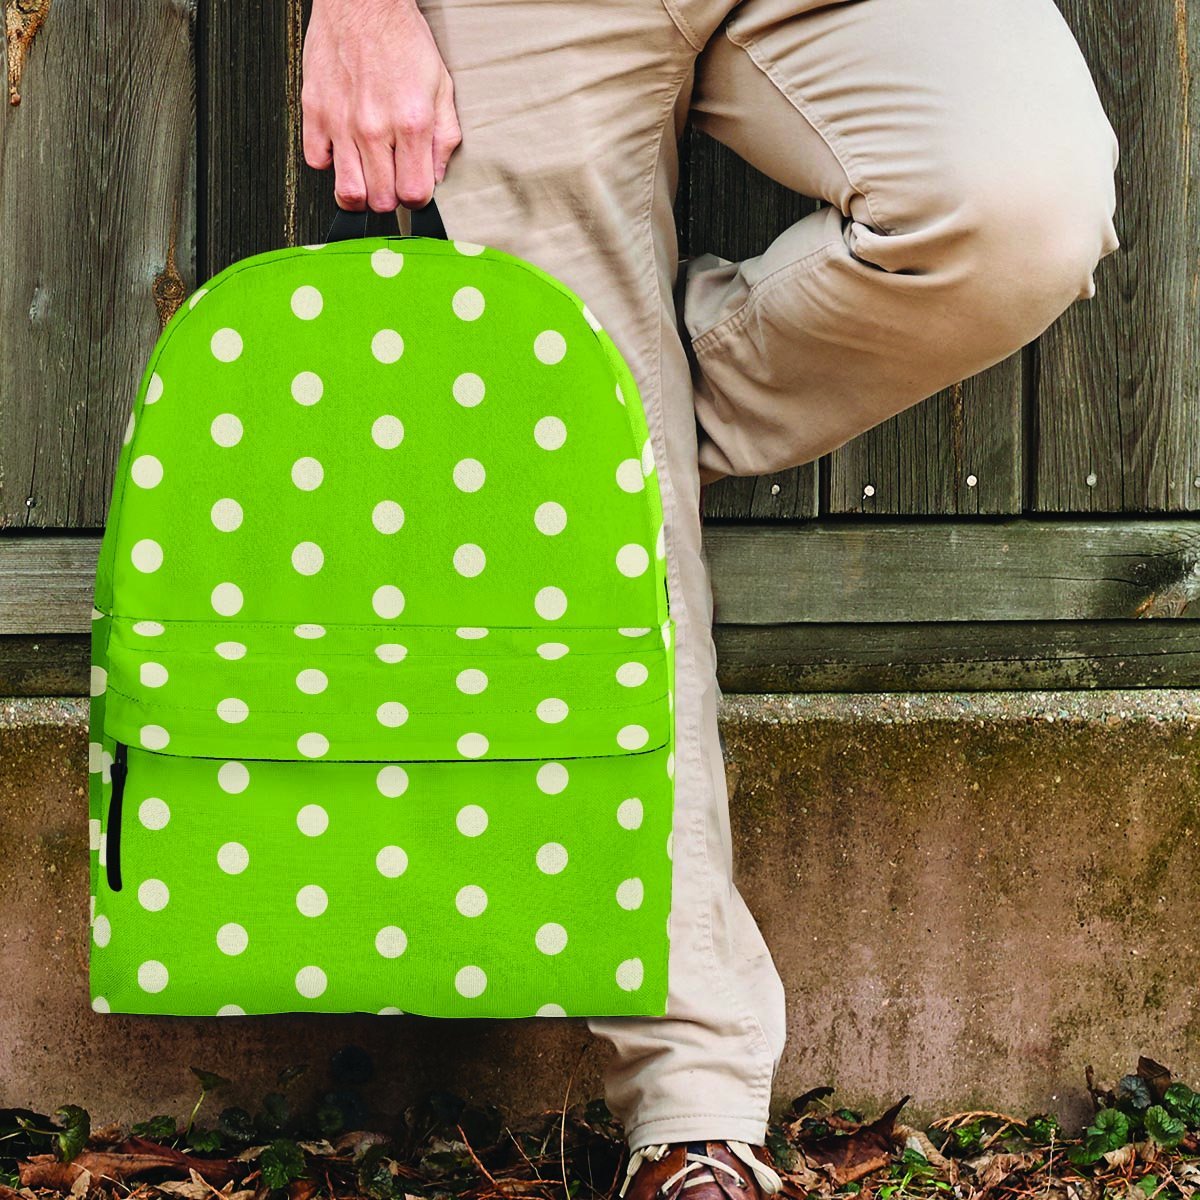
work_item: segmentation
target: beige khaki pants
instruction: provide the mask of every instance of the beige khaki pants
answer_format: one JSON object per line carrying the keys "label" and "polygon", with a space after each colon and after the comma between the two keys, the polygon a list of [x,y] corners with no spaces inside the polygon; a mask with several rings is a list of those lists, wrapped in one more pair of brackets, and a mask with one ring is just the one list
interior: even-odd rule
{"label": "beige khaki pants", "polygon": [[[784,993],[767,947],[731,878],[732,852],[718,723],[711,599],[699,517],[699,486],[725,475],[763,474],[813,460],[897,412],[997,362],[1037,336],[1075,300],[1093,295],[1096,262],[1119,246],[1113,223],[1117,142],[1076,41],[1051,0],[419,0],[453,79],[463,138],[435,195],[450,237],[486,243],[535,262],[575,289],[621,347],[639,383],[662,479],[671,608],[678,625],[673,905],[668,1014],[658,1019],[590,1019],[589,1026],[614,1046],[607,1101],[626,1126],[631,1146],[701,1138],[764,1140],[772,1081],[785,1041]],[[677,183],[677,138],[689,113],[693,122],[785,186],[828,202],[743,263],[703,253],[680,266],[672,207]]]}

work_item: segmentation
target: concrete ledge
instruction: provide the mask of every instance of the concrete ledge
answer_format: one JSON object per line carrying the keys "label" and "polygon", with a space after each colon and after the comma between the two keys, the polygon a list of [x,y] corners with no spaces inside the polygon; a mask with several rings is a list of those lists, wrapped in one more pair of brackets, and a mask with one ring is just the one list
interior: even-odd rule
{"label": "concrete ledge", "polygon": [[[726,696],[722,701],[739,884],[761,923],[789,991],[791,1038],[776,1086],[779,1103],[816,1084],[835,1083],[841,1100],[873,1109],[911,1091],[913,1118],[977,1104],[1023,1112],[1052,1108],[1072,1123],[1087,1113],[1081,1070],[1090,1061],[1102,1075],[1120,1074],[1144,1051],[1190,1078],[1200,1075],[1199,975],[1200,691],[1126,691]],[[374,1100],[387,1113],[428,1087],[442,1087],[519,1112],[562,1102],[567,1077],[576,1070],[572,1099],[598,1094],[605,1051],[579,1022],[434,1022],[405,1017],[288,1015],[218,1020],[98,1016],[87,1005],[86,701],[70,699],[0,702],[0,1104],[84,1103],[97,1121],[141,1118],[158,1111],[185,1115],[196,1097],[189,1064],[221,1071],[239,1084],[221,1103],[255,1103],[286,1063],[310,1061],[317,1088],[328,1052],[351,1041],[368,1047],[381,1069]]]}

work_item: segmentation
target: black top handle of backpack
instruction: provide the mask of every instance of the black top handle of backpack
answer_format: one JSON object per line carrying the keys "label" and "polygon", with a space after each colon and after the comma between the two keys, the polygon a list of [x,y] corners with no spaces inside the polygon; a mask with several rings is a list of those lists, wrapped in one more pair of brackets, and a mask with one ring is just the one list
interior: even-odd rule
{"label": "black top handle of backpack", "polygon": [[[367,209],[360,211],[349,211],[339,206],[329,228],[326,238],[326,243],[370,236],[394,236],[399,234],[399,226],[396,211],[378,212]],[[423,207],[410,210],[412,235],[447,240],[447,234],[433,196]]]}

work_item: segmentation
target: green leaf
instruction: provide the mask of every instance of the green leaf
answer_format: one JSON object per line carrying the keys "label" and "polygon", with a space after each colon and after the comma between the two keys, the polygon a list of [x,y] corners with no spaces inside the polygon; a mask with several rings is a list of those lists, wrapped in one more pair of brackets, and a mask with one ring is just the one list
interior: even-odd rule
{"label": "green leaf", "polygon": [[211,1153],[220,1149],[222,1145],[221,1133],[217,1130],[206,1130],[192,1129],[186,1139],[189,1146],[200,1153]]}
{"label": "green leaf", "polygon": [[980,1119],[958,1127],[952,1131],[956,1150],[963,1153],[970,1153],[979,1147],[983,1132],[983,1123]]}
{"label": "green leaf", "polygon": [[1135,1112],[1143,1112],[1153,1104],[1153,1098],[1146,1082],[1140,1075],[1130,1074],[1121,1078],[1118,1083],[1117,1092],[1118,1104]]}
{"label": "green leaf", "polygon": [[304,1154],[291,1139],[279,1138],[271,1142],[262,1152],[259,1163],[264,1183],[271,1188],[284,1188],[290,1181],[303,1177],[305,1169]]}
{"label": "green leaf", "polygon": [[1172,1115],[1177,1117],[1190,1128],[1200,1127],[1200,1096],[1184,1083],[1173,1083],[1166,1089],[1163,1099],[1163,1105]]}
{"label": "green leaf", "polygon": [[54,1119],[62,1128],[62,1132],[57,1135],[58,1154],[61,1161],[70,1162],[82,1151],[90,1135],[90,1118],[88,1112],[78,1105],[69,1104],[57,1108],[53,1115]]}
{"label": "green leaf", "polygon": [[1025,1128],[1027,1139],[1036,1144],[1047,1144],[1053,1140],[1062,1141],[1061,1128],[1057,1118],[1052,1114],[1035,1114],[1028,1119]]}
{"label": "green leaf", "polygon": [[244,1108],[232,1106],[223,1110],[218,1119],[218,1127],[223,1135],[235,1144],[248,1145],[256,1139],[256,1131],[251,1116]]}
{"label": "green leaf", "polygon": [[199,1080],[204,1091],[213,1091],[229,1084],[229,1080],[218,1074],[194,1066],[190,1068]]}
{"label": "green leaf", "polygon": [[1147,1195],[1153,1194],[1157,1189],[1159,1184],[1159,1180],[1157,1176],[1151,1174],[1145,1176],[1136,1182],[1135,1186],[1141,1190]]}
{"label": "green leaf", "polygon": [[1129,1141],[1130,1121],[1126,1114],[1115,1108],[1106,1108],[1099,1111],[1090,1127],[1086,1130],[1085,1141],[1100,1147],[1101,1154],[1120,1148]]}
{"label": "green leaf", "polygon": [[1145,1125],[1147,1134],[1157,1143],[1168,1149],[1172,1149],[1179,1145],[1186,1133],[1184,1122],[1177,1117],[1170,1114],[1164,1106],[1154,1105],[1148,1109],[1145,1115]]}
{"label": "green leaf", "polygon": [[137,1123],[132,1126],[131,1133],[158,1142],[166,1142],[175,1138],[178,1132],[176,1119],[169,1115],[157,1115],[147,1121]]}

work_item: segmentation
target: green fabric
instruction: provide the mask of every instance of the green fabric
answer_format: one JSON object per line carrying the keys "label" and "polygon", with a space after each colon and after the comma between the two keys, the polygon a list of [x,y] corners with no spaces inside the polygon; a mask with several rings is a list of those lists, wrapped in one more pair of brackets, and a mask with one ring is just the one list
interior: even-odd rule
{"label": "green fabric", "polygon": [[[536,265],[486,246],[424,238],[374,238],[266,253],[235,264],[197,291],[166,327],[147,365],[121,450],[99,564],[93,625],[90,791],[93,1007],[98,1011],[198,1015],[300,1011],[412,1012],[435,1016],[662,1015],[667,1000],[674,753],[674,625],[668,609],[662,503],[644,409],[625,360],[579,296]],[[120,745],[127,767],[117,829],[110,801]],[[119,843],[120,889],[109,887],[107,849]]]}

